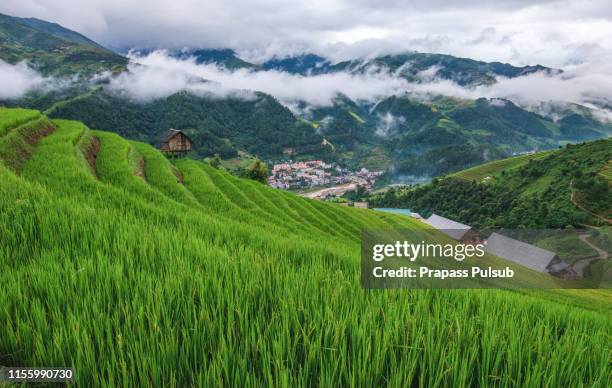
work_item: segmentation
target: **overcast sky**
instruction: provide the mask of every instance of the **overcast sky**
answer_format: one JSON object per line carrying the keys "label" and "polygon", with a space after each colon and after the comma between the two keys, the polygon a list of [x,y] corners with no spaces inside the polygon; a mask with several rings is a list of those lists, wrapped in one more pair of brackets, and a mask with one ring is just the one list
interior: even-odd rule
{"label": "overcast sky", "polygon": [[82,33],[107,46],[124,50],[130,47],[232,47],[251,60],[272,56],[311,51],[336,59],[409,50],[446,53],[479,59],[505,61],[518,65],[539,63],[547,66],[562,67],[580,62],[592,62],[612,58],[612,2],[608,0],[580,1],[576,0],[365,0],[54,0],[1,0],[0,12],[16,16],[35,17],[56,22]]}

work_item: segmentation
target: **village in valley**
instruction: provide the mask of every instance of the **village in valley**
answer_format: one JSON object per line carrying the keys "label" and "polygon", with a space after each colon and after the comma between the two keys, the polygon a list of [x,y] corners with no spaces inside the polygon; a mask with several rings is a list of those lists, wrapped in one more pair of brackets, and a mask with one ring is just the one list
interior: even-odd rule
{"label": "village in valley", "polygon": [[331,195],[342,195],[344,192],[353,190],[358,186],[362,186],[367,190],[371,190],[377,178],[383,174],[383,171],[370,171],[366,167],[354,172],[335,163],[327,163],[321,160],[299,161],[290,161],[274,164],[268,180],[269,185],[273,187],[288,190],[305,190],[315,188],[325,188],[320,190],[321,194],[326,193],[321,199]]}

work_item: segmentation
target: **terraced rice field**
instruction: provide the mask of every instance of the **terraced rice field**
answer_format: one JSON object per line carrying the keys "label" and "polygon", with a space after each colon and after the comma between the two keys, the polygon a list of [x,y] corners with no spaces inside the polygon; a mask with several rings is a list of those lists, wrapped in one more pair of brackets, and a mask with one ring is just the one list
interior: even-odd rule
{"label": "terraced rice field", "polygon": [[[365,228],[422,228],[417,222],[404,217],[312,201],[236,177],[195,160],[170,161],[149,145],[128,141],[112,133],[93,131],[74,121],[28,119],[20,131],[9,130],[0,139],[0,286],[0,366],[73,366],[79,386],[389,386],[607,386],[611,380],[612,297],[608,290],[529,291],[473,290],[363,290],[359,284],[360,231]],[[28,145],[20,152],[9,152],[14,144]],[[15,111],[0,110],[0,121],[5,114],[20,116]]]}
{"label": "terraced rice field", "polygon": [[532,154],[527,154],[495,161],[464,170],[450,175],[452,177],[458,178],[471,181],[473,180],[480,181],[489,176],[492,177],[504,170],[512,169],[520,166],[532,159],[536,160],[545,157],[550,154],[551,151],[545,151]]}

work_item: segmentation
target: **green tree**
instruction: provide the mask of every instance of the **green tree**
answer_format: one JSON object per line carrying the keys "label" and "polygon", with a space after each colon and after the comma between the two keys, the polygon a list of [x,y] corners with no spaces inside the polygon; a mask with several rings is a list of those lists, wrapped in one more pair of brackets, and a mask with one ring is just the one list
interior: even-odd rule
{"label": "green tree", "polygon": [[209,161],[209,163],[212,167],[216,169],[219,168],[219,167],[221,163],[221,159],[219,155],[220,154],[215,154]]}
{"label": "green tree", "polygon": [[250,179],[258,181],[262,183],[267,183],[268,171],[267,165],[258,158],[244,171],[244,176]]}

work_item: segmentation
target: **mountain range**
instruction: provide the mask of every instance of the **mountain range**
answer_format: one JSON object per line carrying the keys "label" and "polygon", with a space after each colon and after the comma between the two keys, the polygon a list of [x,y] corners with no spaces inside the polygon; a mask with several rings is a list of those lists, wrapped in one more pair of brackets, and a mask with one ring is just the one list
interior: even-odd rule
{"label": "mountain range", "polygon": [[[219,98],[182,91],[149,101],[134,101],[129,95],[109,89],[109,77],[91,78],[97,74],[129,74],[127,57],[113,52],[80,34],[53,23],[0,15],[0,59],[13,65],[24,60],[44,76],[72,78],[71,86],[49,90],[34,90],[20,98],[0,102],[8,106],[23,106],[43,110],[51,117],[79,119],[91,127],[114,131],[133,139],[154,143],[159,135],[170,127],[184,130],[195,139],[197,155],[207,156],[217,153],[226,158],[236,157],[239,151],[255,154],[267,160],[294,159],[318,157],[356,167],[390,170],[390,180],[439,175],[521,152],[555,148],[566,143],[608,137],[612,132],[612,125],[601,118],[589,107],[569,103],[546,110],[546,114],[517,104],[509,99],[493,98],[470,99],[436,95],[423,96],[407,91],[382,97],[374,101],[355,100],[338,92],[331,104],[322,106],[300,101],[289,107],[274,96],[256,91],[249,99],[231,95]],[[423,73],[468,89],[495,84],[500,77],[514,78],[536,73],[554,76],[562,71],[538,65],[519,67],[497,62],[485,62],[445,55],[411,52],[365,59],[355,59],[336,63],[315,54],[270,59],[261,63],[252,63],[240,57],[230,48],[168,51],[176,59],[195,59],[196,64],[212,64],[229,71],[242,69],[253,72],[278,71],[301,77],[340,73],[367,77],[372,72],[384,72],[412,83],[424,82]],[[152,49],[140,49],[145,54]]]}

